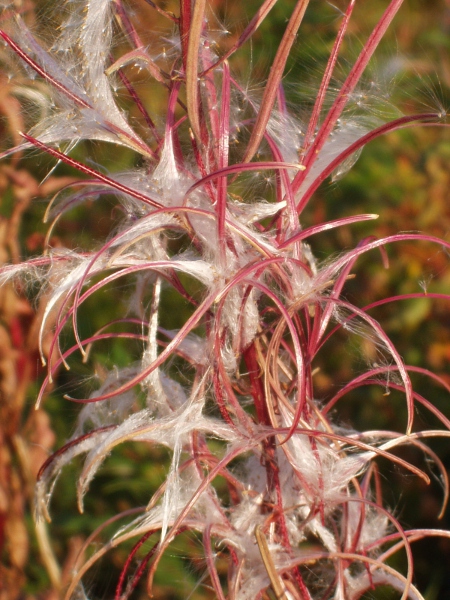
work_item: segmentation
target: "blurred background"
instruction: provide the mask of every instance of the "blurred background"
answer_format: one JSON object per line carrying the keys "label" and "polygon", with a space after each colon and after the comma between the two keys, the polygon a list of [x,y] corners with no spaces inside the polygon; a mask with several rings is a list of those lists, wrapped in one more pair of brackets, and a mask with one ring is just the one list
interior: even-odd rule
{"label": "blurred background", "polygon": [[[96,373],[135,361],[139,348],[117,343],[98,348],[89,366],[74,361],[70,371],[61,370],[38,412],[33,404],[44,376],[38,354],[37,336],[43,305],[34,286],[0,287],[0,600],[57,600],[68,581],[82,544],[96,528],[119,512],[145,505],[165,477],[169,457],[164,449],[133,443],[116,449],[101,468],[86,497],[84,514],[78,514],[74,489],[81,462],[76,459],[59,478],[51,507],[52,523],[36,531],[33,521],[33,486],[41,464],[73,434],[79,408],[63,398],[64,393],[94,390],[93,366]],[[319,189],[302,218],[303,226],[352,214],[374,212],[380,215],[378,222],[337,229],[314,237],[311,248],[319,261],[355,245],[368,234],[381,237],[403,231],[423,231],[450,241],[450,132],[443,127],[427,126],[396,132],[369,144],[348,173],[337,173]],[[443,112],[450,106],[450,4],[442,0],[406,0],[364,77],[358,107],[353,107],[352,119],[382,119],[403,112]],[[49,198],[80,175],[62,164],[55,168],[54,160],[33,151],[19,154],[0,162],[0,263],[18,262],[43,252],[47,227],[42,221]],[[346,289],[346,297],[360,307],[383,297],[424,291],[450,293],[450,258],[443,248],[423,243],[404,243],[388,249],[390,266],[384,269],[380,256],[373,253],[361,259]],[[428,368],[450,383],[450,304],[424,298],[378,307],[370,313],[381,322],[407,363]],[[311,0],[286,72],[286,96],[289,107],[301,119],[306,119],[346,3]],[[407,528],[450,528],[450,511],[437,520],[444,494],[437,477],[428,487],[410,474],[379,462],[385,502]],[[202,580],[205,569],[201,540],[189,535],[179,537],[157,571],[156,598],[204,600],[215,597],[206,580]],[[17,133],[33,124],[33,91],[46,87],[37,79],[29,85],[15,60],[0,48],[0,142],[2,150],[20,141]],[[335,415],[338,422],[359,429],[405,430],[406,413],[403,395],[368,387],[345,397]],[[111,231],[120,219],[113,196],[100,198],[70,212],[58,222],[50,237],[51,246],[91,249]],[[246,49],[237,54],[231,63],[238,77],[258,93],[265,81],[294,0],[280,0]],[[363,367],[362,355],[375,365],[380,356],[372,343],[341,332],[329,342],[317,376],[317,400],[325,400]],[[415,582],[427,600],[450,599],[450,540],[434,538],[414,544]],[[358,2],[333,86],[339,87],[388,0],[367,0]],[[217,18],[218,45],[234,42],[260,4],[254,0],[215,0],[209,4]],[[90,599],[112,599],[120,572],[132,545],[113,549],[86,577],[86,591]],[[127,305],[127,289],[121,285],[87,304],[81,323],[82,333],[96,330]],[[79,144],[72,155],[115,172],[134,165],[133,153],[97,144]],[[146,72],[130,71],[129,76],[159,128],[163,126],[165,100]],[[51,2],[24,2],[18,5],[30,27],[45,41],[55,29],[55,16],[50,17]],[[133,2],[143,38],[150,43],[166,24],[144,0]],[[450,418],[450,395],[422,375],[413,374],[414,387]],[[185,310],[168,292],[161,318],[166,327],[177,328]],[[450,441],[443,439],[429,444],[450,468]],[[438,423],[428,412],[418,411],[416,427],[433,428]],[[412,448],[402,450],[402,457],[426,469],[423,457]],[[119,525],[113,522],[101,531],[93,543],[104,544]],[[143,126],[124,93],[123,104],[138,129]],[[384,590],[364,597],[392,600],[400,596]],[[164,8],[177,14],[176,2],[161,2]],[[144,586],[136,590],[133,599],[146,598]],[[264,180],[259,181],[258,194],[264,198]],[[401,567],[401,555],[392,560]]]}

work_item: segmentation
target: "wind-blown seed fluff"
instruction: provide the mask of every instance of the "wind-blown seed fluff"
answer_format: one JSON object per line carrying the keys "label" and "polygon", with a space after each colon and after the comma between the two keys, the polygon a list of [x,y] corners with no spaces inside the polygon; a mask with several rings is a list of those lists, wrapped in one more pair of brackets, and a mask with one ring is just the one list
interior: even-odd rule
{"label": "wind-blown seed fluff", "polygon": [[[19,277],[39,279],[46,300],[40,335],[43,341],[51,332],[52,344],[40,344],[48,371],[37,401],[41,402],[61,370],[80,360],[95,373],[90,392],[71,389],[65,400],[82,404],[72,438],[42,466],[36,492],[36,518],[49,518],[50,499],[61,470],[78,455],[86,456],[76,487],[80,511],[92,480],[108,456],[126,442],[141,443],[152,460],[152,449],[163,448],[171,455],[164,480],[137,515],[126,511],[114,537],[74,571],[67,597],[79,597],[85,574],[107,550],[133,538],[136,543],[117,582],[116,600],[128,598],[147,568],[147,588],[151,595],[154,572],[172,540],[186,531],[202,538],[209,587],[219,600],[259,599],[270,586],[281,600],[358,600],[367,592],[387,585],[411,600],[423,598],[412,584],[413,566],[410,544],[419,534],[405,529],[381,502],[376,461],[381,457],[429,482],[428,474],[395,454],[396,447],[409,443],[439,465],[439,459],[423,441],[440,433],[435,430],[416,432],[414,416],[417,403],[431,411],[448,437],[448,419],[412,388],[410,370],[381,325],[369,312],[346,299],[344,288],[359,257],[393,242],[425,240],[450,248],[450,244],[424,234],[401,234],[377,240],[370,237],[323,262],[313,252],[308,238],[334,229],[376,219],[376,214],[351,215],[302,228],[304,210],[325,178],[341,178],[353,166],[366,142],[402,127],[438,121],[436,113],[367,115],[354,106],[362,73],[403,1],[390,0],[341,86],[333,92],[331,81],[356,0],[348,2],[317,95],[296,114],[291,114],[281,86],[290,49],[298,34],[308,0],[296,0],[260,98],[233,71],[235,59],[277,1],[265,0],[235,42],[217,41],[213,14],[204,2],[181,2],[177,16],[150,1],[148,7],[101,0],[69,0],[53,45],[35,39],[22,18],[4,20],[2,36],[11,49],[47,86],[47,113],[24,135],[24,143],[4,154],[33,147],[79,171],[80,180],[56,193],[45,216],[54,232],[68,212],[114,196],[113,224],[104,238],[86,249],[47,248],[44,257],[2,269],[0,282]],[[336,331],[363,336],[375,348],[385,369],[368,364],[364,375],[354,374],[342,389],[349,394],[369,384],[402,391],[406,401],[405,432],[359,432],[341,425],[339,381],[328,399],[317,400],[316,367]],[[130,343],[127,365],[97,368],[103,343],[112,348]],[[89,326],[89,306],[111,295],[116,314],[97,327]],[[391,568],[389,545],[406,554],[406,573]],[[109,169],[97,163],[95,145],[82,145],[85,140],[107,146]],[[134,70],[134,63],[146,71],[148,91]],[[227,578],[218,569],[223,556],[227,563]],[[171,49],[151,57],[152,46]],[[121,147],[134,159],[120,160]],[[142,549],[155,534],[153,550]]]}

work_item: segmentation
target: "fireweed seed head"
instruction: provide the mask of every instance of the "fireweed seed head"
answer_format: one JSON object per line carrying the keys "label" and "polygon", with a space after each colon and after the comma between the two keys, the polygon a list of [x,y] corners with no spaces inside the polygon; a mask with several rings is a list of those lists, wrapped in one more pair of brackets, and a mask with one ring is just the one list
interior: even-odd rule
{"label": "fireweed seed head", "polygon": [[[449,250],[450,243],[426,234],[404,233],[379,239],[369,237],[324,261],[311,251],[310,237],[379,217],[374,213],[352,215],[303,227],[303,213],[323,181],[340,179],[353,167],[366,143],[401,128],[439,122],[441,115],[431,110],[408,115],[394,108],[376,80],[363,80],[367,65],[403,1],[390,0],[346,73],[336,75],[356,0],[346,2],[318,89],[297,107],[286,100],[282,83],[309,1],[298,0],[291,9],[266,82],[253,87],[232,70],[239,56],[246,61],[245,47],[278,0],[264,0],[241,32],[222,26],[205,1],[181,2],[173,14],[155,2],[67,1],[55,39],[31,31],[24,16],[11,5],[5,7],[1,36],[15,58],[34,79],[27,82],[27,102],[36,104],[34,123],[5,157],[26,149],[38,150],[78,171],[79,178],[54,194],[45,216],[52,233],[68,214],[113,196],[115,218],[105,238],[88,248],[69,249],[47,246],[44,256],[1,269],[0,283],[13,278],[37,279],[42,286],[41,356],[48,369],[36,402],[41,403],[62,370],[79,360],[95,372],[96,389],[66,396],[66,401],[81,405],[71,439],[41,467],[36,490],[36,516],[50,520],[50,500],[61,470],[77,456],[85,456],[76,488],[80,512],[91,482],[106,458],[125,442],[138,442],[149,451],[163,447],[170,457],[162,483],[150,495],[147,506],[125,510],[104,525],[121,520],[111,540],[76,565],[66,598],[86,597],[82,582],[96,562],[118,545],[134,542],[117,583],[116,600],[128,598],[145,575],[149,595],[158,565],[176,537],[189,533],[202,539],[207,584],[218,599],[247,600],[261,597],[270,586],[281,600],[339,599],[356,600],[377,587],[390,586],[405,598],[423,598],[413,584],[412,542],[427,535],[450,536],[446,531],[406,530],[383,503],[377,460],[384,459],[429,483],[428,474],[395,452],[407,443],[438,467],[447,502],[448,484],[441,460],[426,444],[427,438],[448,437],[449,420],[412,387],[412,372],[380,323],[369,312],[346,298],[345,287],[359,258],[377,249],[387,263],[385,247],[395,242],[430,242]],[[365,402],[367,384],[402,393],[406,404],[405,432],[377,430],[361,433],[340,424],[340,399],[357,391]],[[370,343],[375,352],[345,384],[338,380],[328,398],[317,400],[316,364],[327,351],[327,340],[343,331]],[[100,365],[95,349],[117,343],[134,345],[125,366]],[[116,300],[116,314],[97,327],[87,328],[89,307],[110,295]],[[416,430],[415,411],[418,406],[432,413],[443,429]],[[387,560],[397,551],[406,554],[406,572],[396,571]],[[94,143],[108,147],[108,167],[97,162]],[[450,390],[444,379],[423,369],[421,373]],[[227,563],[227,578],[218,569],[224,555]],[[120,152],[134,158],[125,169]],[[406,294],[385,302],[410,298]],[[175,314],[167,318],[167,304]]]}

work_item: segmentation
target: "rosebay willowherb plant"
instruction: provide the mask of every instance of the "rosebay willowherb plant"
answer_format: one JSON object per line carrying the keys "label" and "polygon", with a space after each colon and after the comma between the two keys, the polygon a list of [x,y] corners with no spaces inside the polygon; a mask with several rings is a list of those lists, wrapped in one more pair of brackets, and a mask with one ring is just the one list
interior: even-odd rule
{"label": "rosebay willowherb plant", "polygon": [[[450,392],[448,383],[425,369],[407,365],[369,308],[426,294],[391,297],[362,308],[348,301],[342,291],[359,257],[378,249],[386,260],[385,246],[406,241],[428,242],[450,250],[450,244],[426,234],[404,233],[378,239],[367,236],[356,246],[322,263],[311,252],[308,241],[313,235],[371,220],[378,216],[362,213],[302,228],[302,214],[328,176],[342,176],[370,140],[412,124],[438,124],[444,115],[433,112],[396,115],[392,108],[381,110],[376,91],[361,87],[360,77],[403,1],[389,2],[340,86],[336,88],[335,70],[356,1],[347,2],[316,96],[302,109],[302,119],[288,110],[281,81],[309,1],[299,0],[293,6],[261,95],[251,91],[229,68],[277,1],[264,0],[240,35],[226,36],[206,0],[181,0],[174,13],[150,0],[125,4],[120,0],[67,1],[62,26],[52,44],[38,41],[13,4],[4,10],[0,35],[39,83],[30,82],[27,102],[36,104],[37,124],[7,153],[36,148],[85,176],[53,197],[46,215],[52,231],[65,213],[108,196],[117,200],[113,230],[99,248],[65,249],[48,245],[43,256],[2,269],[2,280],[19,276],[40,281],[46,305],[41,328],[41,339],[53,328],[51,343],[41,344],[42,360],[49,366],[37,405],[63,367],[79,359],[96,368],[96,348],[127,340],[142,351],[124,366],[101,369],[97,389],[66,398],[82,405],[73,437],[41,467],[36,494],[37,519],[46,518],[53,488],[61,470],[77,455],[87,455],[78,481],[78,502],[81,511],[83,498],[98,468],[118,444],[136,442],[170,449],[170,469],[148,505],[125,511],[113,519],[126,520],[107,544],[78,563],[66,597],[84,597],[83,577],[113,547],[135,540],[116,586],[116,599],[128,598],[142,579],[151,595],[156,568],[176,536],[192,532],[202,540],[206,571],[202,581],[221,599],[259,599],[270,587],[278,599],[357,599],[385,585],[397,591],[401,598],[423,598],[414,585],[411,543],[428,535],[450,537],[442,530],[406,530],[383,504],[377,459],[382,458],[429,483],[429,475],[397,454],[398,447],[411,445],[437,466],[444,486],[444,508],[449,490],[445,470],[426,438],[449,436],[450,420],[411,387],[411,371],[426,375]],[[341,329],[368,338],[382,357],[318,403],[315,391],[316,366],[329,339]],[[367,385],[403,393],[407,410],[404,431],[358,431],[340,425],[338,410],[343,398],[356,390],[364,398]],[[71,156],[85,139],[124,149],[137,158],[133,168],[108,172],[86,154]],[[126,300],[112,320],[86,335],[85,309],[120,287]],[[164,299],[177,303],[182,322],[177,330],[163,327]],[[442,429],[421,430],[415,423],[415,407],[423,408],[442,424]],[[405,572],[396,571],[390,560],[396,552],[406,556]],[[149,92],[135,74],[136,65],[146,72]],[[372,111],[370,100],[360,109],[360,98],[374,93]]]}

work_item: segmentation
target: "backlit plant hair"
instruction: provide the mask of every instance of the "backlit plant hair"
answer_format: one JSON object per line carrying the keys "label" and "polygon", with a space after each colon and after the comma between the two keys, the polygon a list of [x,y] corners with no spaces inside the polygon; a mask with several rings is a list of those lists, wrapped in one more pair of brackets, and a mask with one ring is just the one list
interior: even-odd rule
{"label": "backlit plant hair", "polygon": [[[4,157],[19,150],[36,149],[77,170],[83,177],[54,196],[45,215],[52,231],[65,212],[112,194],[121,210],[120,223],[96,249],[48,247],[42,256],[2,269],[2,281],[18,276],[40,280],[46,303],[40,339],[53,327],[52,343],[41,346],[41,356],[48,370],[37,400],[38,407],[56,375],[77,357],[89,365],[96,348],[106,341],[129,340],[141,346],[141,357],[122,368],[103,369],[99,388],[84,397],[66,396],[67,401],[82,405],[74,436],[41,467],[36,490],[36,519],[50,518],[48,509],[54,485],[63,467],[78,455],[86,455],[77,486],[79,508],[97,469],[116,446],[130,441],[168,448],[172,457],[167,477],[145,506],[117,516],[128,520],[109,541],[76,567],[66,598],[84,596],[83,576],[109,550],[128,540],[136,540],[117,583],[116,600],[128,598],[144,576],[151,595],[155,572],[170,543],[183,532],[194,532],[202,538],[208,583],[219,600],[260,598],[270,586],[278,599],[356,599],[383,585],[399,591],[401,598],[423,599],[414,585],[411,543],[428,535],[450,536],[446,531],[406,530],[383,504],[376,461],[380,457],[429,482],[429,475],[395,453],[400,446],[411,445],[438,466],[444,487],[444,510],[448,495],[447,475],[438,456],[426,444],[426,439],[449,435],[449,419],[413,389],[410,374],[414,370],[450,389],[445,381],[424,369],[407,365],[369,308],[426,294],[406,294],[359,307],[342,294],[357,259],[376,249],[384,253],[387,245],[408,241],[429,242],[450,251],[450,243],[426,234],[405,232],[380,239],[372,237],[322,263],[313,256],[307,240],[321,232],[378,218],[376,214],[353,215],[301,228],[302,215],[321,183],[334,174],[341,177],[366,143],[401,128],[442,121],[436,111],[389,118],[354,115],[359,82],[384,33],[402,5],[402,0],[389,2],[339,88],[333,91],[335,70],[355,4],[350,0],[341,15],[338,32],[306,123],[289,111],[282,86],[283,75],[309,1],[298,0],[293,7],[261,96],[251,93],[230,68],[236,55],[269,16],[277,0],[264,0],[244,30],[229,41],[218,34],[216,19],[205,0],[180,0],[176,15],[149,0],[143,15],[152,10],[168,30],[145,45],[138,1],[85,0],[67,2],[65,19],[51,46],[38,40],[12,5],[4,9],[1,37],[32,73],[49,85],[35,89],[37,122]],[[315,364],[329,339],[343,329],[368,337],[384,358],[383,366],[369,365],[320,404],[315,398]],[[335,423],[341,398],[370,384],[404,393],[407,417],[404,432],[375,430],[359,432]],[[85,306],[123,283],[134,290],[112,321],[86,336],[80,324]],[[73,149],[86,139],[128,149],[136,156],[135,167],[121,172],[96,165],[88,156],[73,158]],[[162,301],[171,287],[184,320],[177,330],[161,326]],[[415,429],[415,407],[420,405],[442,422],[442,430]],[[135,64],[147,72],[150,92],[135,84],[131,73]],[[392,568],[389,558],[398,551],[406,554],[406,572]],[[226,578],[216,568],[219,555],[227,559]],[[219,477],[226,482],[227,494],[218,493],[215,484]],[[256,181],[267,179],[266,198]],[[445,294],[429,293],[428,297],[448,298]]]}

